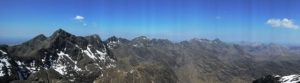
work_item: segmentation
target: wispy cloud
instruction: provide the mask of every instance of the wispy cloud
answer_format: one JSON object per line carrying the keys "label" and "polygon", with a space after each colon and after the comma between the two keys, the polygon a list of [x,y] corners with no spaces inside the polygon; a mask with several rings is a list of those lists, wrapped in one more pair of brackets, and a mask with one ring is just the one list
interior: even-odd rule
{"label": "wispy cloud", "polygon": [[74,17],[74,19],[80,22],[80,24],[81,22],[83,26],[84,26],[88,25],[84,22],[85,17],[78,15]]}
{"label": "wispy cloud", "polygon": [[299,27],[293,20],[286,18],[281,19],[273,18],[272,19],[268,19],[266,23],[267,24],[272,26],[273,27],[285,28],[292,29],[298,29]]}

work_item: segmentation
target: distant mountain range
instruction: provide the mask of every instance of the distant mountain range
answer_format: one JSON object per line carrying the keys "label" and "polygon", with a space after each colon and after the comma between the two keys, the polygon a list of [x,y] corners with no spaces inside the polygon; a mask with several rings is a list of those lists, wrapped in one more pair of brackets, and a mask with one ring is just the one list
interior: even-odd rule
{"label": "distant mountain range", "polygon": [[[284,82],[274,75],[281,75],[300,74],[300,47],[295,46],[291,47],[283,46],[275,44],[232,44],[223,42],[218,39],[213,40],[201,39],[193,39],[176,43],[170,41],[166,39],[149,39],[144,36],[142,36],[129,40],[123,38],[111,37],[104,41],[97,35],[85,36],[87,37],[77,36],[73,35],[61,29],[55,31],[49,38],[43,35],[39,35],[34,38],[19,45],[12,46],[4,45],[0,45],[0,83],[81,83],[167,83],[253,83],[273,83]],[[268,76],[273,79],[276,78],[275,80],[264,80],[264,76]]]}

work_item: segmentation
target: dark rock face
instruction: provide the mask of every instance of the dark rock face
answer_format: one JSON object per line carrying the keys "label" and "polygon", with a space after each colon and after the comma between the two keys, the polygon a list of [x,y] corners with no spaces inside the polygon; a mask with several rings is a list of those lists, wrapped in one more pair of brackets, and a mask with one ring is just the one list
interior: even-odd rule
{"label": "dark rock face", "polygon": [[253,80],[253,83],[282,83],[279,81],[280,77],[276,77],[271,75],[268,75],[262,78],[258,79],[257,78],[254,82]]}
{"label": "dark rock face", "polygon": [[[0,45],[0,83],[6,83],[10,82],[15,83],[79,83],[90,83],[94,82],[99,83],[246,83],[252,82],[256,78],[271,74],[288,75],[286,74],[300,73],[300,57],[299,55],[300,51],[297,47],[290,48],[274,44],[262,45],[249,45],[229,44],[217,39],[213,40],[201,39],[195,39],[174,43],[166,39],[150,39],[144,36],[137,37],[132,40],[122,39],[124,38],[111,37],[104,41],[97,35],[92,35],[84,37],[73,35],[61,29],[55,31],[49,38],[43,35],[39,35],[31,40],[15,46]],[[279,81],[277,77],[267,76],[253,82],[257,83],[276,83]]]}
{"label": "dark rock face", "polygon": [[[101,74],[108,69],[114,68],[116,65],[114,56],[110,54],[105,43],[100,40],[99,36],[95,35],[84,37],[76,36],[69,33],[59,28],[53,35],[48,38],[43,35],[40,35],[20,45],[12,46],[1,46],[1,74],[1,83],[8,82],[14,80],[20,80],[14,82],[24,82],[21,80],[28,80],[25,82],[43,82],[47,83],[52,82],[63,82],[61,83],[70,82],[92,82]],[[88,77],[90,79],[84,79]]]}

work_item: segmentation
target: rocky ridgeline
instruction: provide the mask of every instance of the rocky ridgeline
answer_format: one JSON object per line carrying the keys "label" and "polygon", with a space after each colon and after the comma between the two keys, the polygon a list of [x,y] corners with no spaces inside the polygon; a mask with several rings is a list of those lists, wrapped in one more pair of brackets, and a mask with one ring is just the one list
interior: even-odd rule
{"label": "rocky ridgeline", "polygon": [[268,75],[277,74],[284,75],[300,73],[300,47],[295,46],[291,47],[283,46],[275,44],[237,44],[225,43],[218,39],[213,40],[201,39],[196,38],[191,40],[174,43],[166,39],[152,39],[142,36],[129,40],[123,38],[111,37],[103,42],[98,35],[93,35],[84,37],[73,35],[61,29],[59,29],[50,36],[39,35],[31,40],[15,46],[0,45],[0,83],[34,83],[38,82],[47,83],[97,83],[248,83],[253,81],[258,83],[296,82],[297,75],[291,76],[296,79],[289,80],[289,76],[278,77],[280,76],[268,76],[261,79],[255,79]]}

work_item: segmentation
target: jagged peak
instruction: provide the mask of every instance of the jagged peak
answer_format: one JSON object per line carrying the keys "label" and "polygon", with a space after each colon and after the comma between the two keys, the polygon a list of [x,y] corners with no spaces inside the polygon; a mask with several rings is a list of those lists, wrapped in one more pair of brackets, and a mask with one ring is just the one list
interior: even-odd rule
{"label": "jagged peak", "polygon": [[59,34],[65,33],[69,33],[64,30],[60,28],[60,29],[56,30],[54,33],[54,34],[61,33]]}
{"label": "jagged peak", "polygon": [[99,35],[95,34],[92,35],[86,36],[85,35],[85,39],[88,40],[89,44],[98,45],[102,47],[101,44],[103,43]]}
{"label": "jagged peak", "polygon": [[189,40],[192,41],[206,42],[210,42],[210,40],[206,39],[192,38],[194,39]]}
{"label": "jagged peak", "polygon": [[33,38],[32,39],[25,42],[23,44],[29,45],[33,45],[42,41],[46,40],[47,38],[45,35],[41,34]]}
{"label": "jagged peak", "polygon": [[62,29],[59,29],[55,31],[51,36],[51,38],[60,37],[68,37],[72,36],[72,34],[68,32],[66,32],[66,31]]}
{"label": "jagged peak", "polygon": [[109,41],[118,41],[118,38],[115,36],[111,36],[113,37],[110,37],[106,40]]}
{"label": "jagged peak", "polygon": [[140,36],[135,38],[131,41],[135,41],[146,40],[150,40],[145,36]]}
{"label": "jagged peak", "polygon": [[44,40],[48,38],[43,34],[41,34],[33,38],[33,40]]}
{"label": "jagged peak", "polygon": [[87,36],[84,38],[92,39],[101,40],[100,36],[96,34],[92,34],[92,35]]}
{"label": "jagged peak", "polygon": [[166,44],[167,43],[174,43],[170,41],[171,40],[165,39],[152,39],[151,42],[162,43]]}
{"label": "jagged peak", "polygon": [[212,42],[217,43],[224,43],[218,38],[217,38],[212,41]]}
{"label": "jagged peak", "polygon": [[112,40],[113,39],[117,39],[114,41],[125,43],[129,43],[131,41],[125,38],[118,37],[114,37],[114,36],[109,38],[105,41],[108,42]]}
{"label": "jagged peak", "polygon": [[113,36],[111,37],[110,37],[104,42],[109,43],[116,43],[120,42],[119,38],[115,37],[117,36]]}

